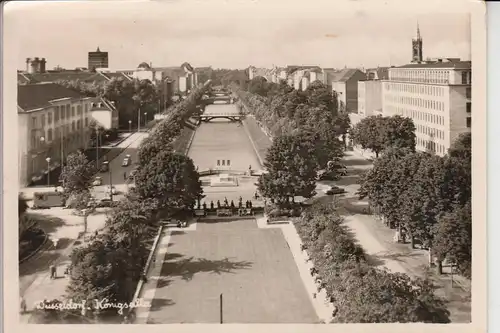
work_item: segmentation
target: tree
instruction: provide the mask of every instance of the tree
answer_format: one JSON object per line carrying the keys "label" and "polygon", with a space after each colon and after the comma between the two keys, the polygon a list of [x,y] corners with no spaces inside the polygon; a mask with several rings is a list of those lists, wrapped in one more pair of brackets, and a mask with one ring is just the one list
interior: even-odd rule
{"label": "tree", "polygon": [[66,165],[63,166],[60,176],[60,181],[62,182],[64,191],[63,194],[71,207],[83,212],[84,222],[84,232],[87,232],[87,221],[88,215],[94,210],[89,206],[92,197],[90,191],[92,184],[93,177],[96,172],[96,170],[93,163],[89,163],[85,155],[82,151],[70,154],[67,158]]}
{"label": "tree", "polygon": [[416,139],[415,130],[415,126],[411,118],[402,117],[398,115],[395,116],[383,118],[385,123],[384,130],[385,128],[385,148],[407,148],[415,151]]}
{"label": "tree", "polygon": [[254,94],[257,94],[261,96],[266,97],[268,93],[269,89],[269,85],[267,81],[264,77],[260,76],[258,76],[250,80],[248,87],[248,91]]}
{"label": "tree", "polygon": [[393,148],[407,148],[413,150],[415,149],[415,127],[411,118],[404,118],[397,115],[392,117],[372,116],[363,119],[351,129],[351,136],[355,144],[359,144],[364,149],[370,149],[375,153],[377,158],[384,149]]}
{"label": "tree", "polygon": [[337,301],[342,306],[338,306],[338,311],[333,321],[339,323],[406,323],[413,322],[436,323],[450,323],[449,312],[446,308],[443,300],[434,295],[434,287],[426,280],[411,280],[407,274],[391,273],[385,271],[366,267],[359,269],[353,269],[344,272],[343,288]]}
{"label": "tree", "polygon": [[352,128],[350,132],[352,139],[354,143],[360,145],[364,149],[369,149],[375,153],[377,158],[382,150],[385,148],[385,137],[384,118],[380,116],[371,116],[363,119]]}
{"label": "tree", "polygon": [[455,206],[453,210],[441,216],[437,225],[434,231],[434,248],[435,254],[440,261],[447,259],[452,263],[456,264],[459,272],[468,278],[471,278],[472,241],[472,218],[471,203],[470,201],[463,206]]}
{"label": "tree", "polygon": [[202,189],[198,174],[195,169],[193,162],[189,157],[177,153],[173,153],[166,151],[162,151],[146,165],[139,168],[135,178],[136,190],[140,198],[146,199],[146,198],[158,200],[158,208],[164,211],[169,215],[173,214],[178,211],[191,210],[199,197],[202,195]]}
{"label": "tree", "polygon": [[317,164],[314,158],[310,158],[315,155],[315,148],[313,144],[302,135],[287,135],[276,138],[267,153],[266,160],[264,166],[268,172],[259,178],[258,187],[259,191],[265,196],[274,199],[280,204],[286,203],[291,197],[298,196],[302,196],[308,198],[312,197],[315,193],[317,169]]}

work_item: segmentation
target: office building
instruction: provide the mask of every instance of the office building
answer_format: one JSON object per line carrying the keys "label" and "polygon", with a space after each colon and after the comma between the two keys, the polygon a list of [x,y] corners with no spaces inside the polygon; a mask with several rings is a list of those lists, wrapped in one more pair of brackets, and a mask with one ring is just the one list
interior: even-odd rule
{"label": "office building", "polygon": [[88,55],[88,68],[90,71],[94,71],[98,68],[108,68],[109,66],[108,56],[108,52],[104,52],[100,51],[99,46],[95,52],[89,52]]}

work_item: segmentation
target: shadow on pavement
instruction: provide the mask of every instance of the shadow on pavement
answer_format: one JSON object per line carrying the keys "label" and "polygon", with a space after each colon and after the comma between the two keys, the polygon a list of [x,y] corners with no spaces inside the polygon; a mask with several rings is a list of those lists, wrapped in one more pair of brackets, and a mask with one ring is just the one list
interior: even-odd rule
{"label": "shadow on pavement", "polygon": [[[192,257],[170,262],[164,262],[161,273],[161,276],[169,276],[171,277],[178,276],[187,281],[191,280],[196,273],[212,273],[216,274],[227,273],[233,273],[234,270],[241,269],[247,269],[251,267],[253,263],[248,261],[232,261],[227,258],[219,260],[211,260],[203,258],[197,258]],[[184,256],[177,254],[177,259]]]}
{"label": "shadow on pavement", "polygon": [[353,158],[351,159],[343,159],[342,162],[345,166],[363,166],[370,165],[374,162],[364,159],[357,158]]}
{"label": "shadow on pavement", "polygon": [[161,310],[166,306],[171,306],[175,304],[175,302],[174,302],[170,299],[154,298],[151,303],[151,307],[148,309],[151,311],[156,311]]}
{"label": "shadow on pavement", "polygon": [[37,213],[29,212],[27,216],[28,216],[28,218],[33,220],[36,221],[37,226],[41,229],[46,233],[49,234],[56,231],[59,227],[63,226],[67,223],[64,220],[58,217],[51,215],[46,215]]}

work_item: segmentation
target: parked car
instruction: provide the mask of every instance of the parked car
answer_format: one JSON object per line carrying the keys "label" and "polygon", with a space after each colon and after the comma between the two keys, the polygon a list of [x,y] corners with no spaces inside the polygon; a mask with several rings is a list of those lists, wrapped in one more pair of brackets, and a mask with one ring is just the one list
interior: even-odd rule
{"label": "parked car", "polygon": [[116,202],[111,200],[111,198],[107,197],[109,198],[104,198],[98,201],[97,203],[97,207],[114,207],[114,206]]}
{"label": "parked car", "polygon": [[337,186],[331,186],[331,187],[325,190],[325,194],[329,195],[333,195],[345,193],[345,189],[341,188]]}
{"label": "parked car", "polygon": [[102,177],[95,177],[95,178],[92,184],[93,186],[97,186],[102,185]]}
{"label": "parked car", "polygon": [[111,194],[113,195],[117,194],[117,190],[116,190],[115,186],[107,186],[106,191],[107,194]]}
{"label": "parked car", "polygon": [[131,160],[129,156],[128,158],[128,154],[127,157],[124,158],[122,163],[122,167],[125,167],[130,165],[131,164]]}
{"label": "parked car", "polygon": [[133,180],[135,176],[136,172],[137,174],[137,169],[134,169],[129,173],[128,178],[131,180]]}
{"label": "parked car", "polygon": [[103,161],[101,166],[100,171],[101,173],[108,172],[109,170],[109,162],[107,161]]}

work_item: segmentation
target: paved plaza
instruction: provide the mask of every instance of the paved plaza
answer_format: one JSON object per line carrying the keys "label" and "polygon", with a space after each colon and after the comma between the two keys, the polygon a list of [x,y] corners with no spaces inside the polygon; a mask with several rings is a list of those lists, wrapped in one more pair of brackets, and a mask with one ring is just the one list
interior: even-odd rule
{"label": "paved plaza", "polygon": [[287,243],[280,229],[259,229],[254,219],[236,221],[212,223],[198,223],[195,231],[174,231],[170,237],[168,249],[164,258],[157,258],[158,261],[164,260],[161,269],[161,275],[157,282],[151,309],[147,317],[147,323],[218,323],[220,319],[220,294],[223,293],[223,323],[316,323],[318,319]]}

